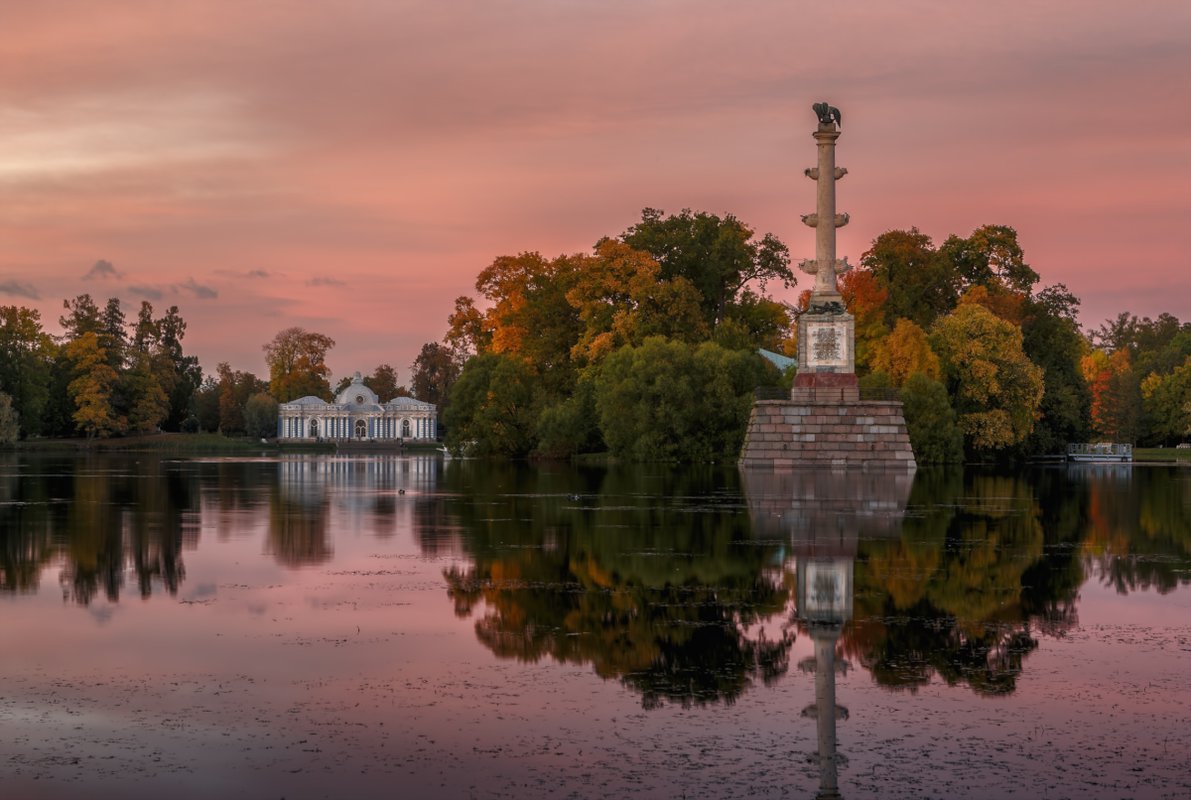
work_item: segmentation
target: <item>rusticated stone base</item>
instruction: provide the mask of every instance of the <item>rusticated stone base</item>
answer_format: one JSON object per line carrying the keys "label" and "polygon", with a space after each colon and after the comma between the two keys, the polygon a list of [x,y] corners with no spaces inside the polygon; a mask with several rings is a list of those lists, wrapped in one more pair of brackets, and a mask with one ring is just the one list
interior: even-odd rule
{"label": "rusticated stone base", "polygon": [[[742,467],[857,467],[881,469],[915,469],[916,465],[903,415],[902,404],[897,401],[857,401],[826,396],[833,393],[828,387],[818,387],[806,393],[814,397],[800,398],[796,387],[793,400],[759,400],[754,403],[740,461]],[[850,394],[849,388],[839,387],[836,392]]]}

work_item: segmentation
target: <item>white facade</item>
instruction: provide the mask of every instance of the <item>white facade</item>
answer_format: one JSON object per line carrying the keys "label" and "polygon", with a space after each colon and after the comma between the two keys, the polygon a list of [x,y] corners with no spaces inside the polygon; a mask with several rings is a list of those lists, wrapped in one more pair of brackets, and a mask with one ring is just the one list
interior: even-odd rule
{"label": "white facade", "polygon": [[361,376],[357,371],[349,385],[330,403],[311,395],[279,405],[278,438],[284,440],[353,440],[362,441],[389,440],[434,440],[437,436],[437,411],[435,405],[407,397],[398,397],[382,404],[375,392],[362,383]]}

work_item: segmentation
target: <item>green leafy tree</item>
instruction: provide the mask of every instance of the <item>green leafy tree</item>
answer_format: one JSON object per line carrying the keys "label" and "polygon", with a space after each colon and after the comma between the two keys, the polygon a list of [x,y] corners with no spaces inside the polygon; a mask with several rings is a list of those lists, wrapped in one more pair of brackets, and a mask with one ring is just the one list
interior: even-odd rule
{"label": "green leafy tree", "polygon": [[936,320],[950,312],[957,303],[961,279],[953,265],[935,251],[931,238],[912,227],[909,231],[897,230],[887,231],[876,238],[869,249],[861,257],[861,266],[871,271],[879,287],[887,292],[887,315],[890,323],[899,318],[909,319],[925,330],[929,330]]}
{"label": "green leafy tree", "polygon": [[1077,316],[1079,301],[1061,284],[1047,288],[1027,300],[1023,308],[1023,350],[1029,359],[1043,370],[1044,392],[1040,407],[1040,416],[1025,444],[1026,453],[1061,453],[1068,443],[1086,441],[1090,431],[1091,393],[1080,368],[1080,363],[1086,344],[1078,325]]}
{"label": "green leafy tree", "polygon": [[1165,445],[1173,445],[1187,440],[1191,435],[1191,355],[1182,366],[1165,375],[1153,373],[1142,381],[1141,388],[1144,409],[1152,434],[1156,440]]}
{"label": "green leafy tree", "polygon": [[201,429],[208,432],[217,432],[220,428],[220,405],[221,387],[219,381],[214,377],[206,377],[195,394],[195,417]]}
{"label": "green leafy tree", "polygon": [[176,306],[170,306],[164,315],[155,321],[159,349],[167,361],[156,369],[169,396],[169,412],[164,426],[169,430],[178,430],[185,419],[192,415],[194,396],[202,382],[203,376],[197,357],[185,354],[182,342],[188,327]]}
{"label": "green leafy tree", "polygon": [[596,380],[596,406],[604,439],[613,455],[643,461],[702,461],[735,459],[739,453],[752,403],[752,389],[764,382],[777,380],[765,361],[751,351],[729,351],[710,341],[696,347],[652,336],[639,347],[624,346],[607,358]]}
{"label": "green leafy tree", "polygon": [[267,438],[276,436],[279,404],[268,394],[264,392],[258,392],[251,395],[245,404],[243,413],[247,435],[256,438]]}
{"label": "green leafy tree", "polygon": [[595,398],[595,373],[589,372],[581,376],[572,395],[543,409],[538,419],[536,455],[551,458],[563,458],[582,453],[600,452],[605,446],[599,429]]}
{"label": "green leafy tree", "polygon": [[49,400],[51,371],[56,348],[50,336],[42,329],[38,310],[14,306],[2,306],[0,310],[0,389],[9,395],[22,420],[26,435],[39,435],[45,431],[44,417]]}
{"label": "green leafy tree", "polygon": [[939,249],[939,254],[959,277],[964,286],[982,286],[992,289],[998,288],[1028,294],[1039,279],[1039,275],[1024,261],[1024,253],[1017,239],[1017,231],[1011,227],[1000,225],[983,225],[965,239],[951,234]]}
{"label": "green leafy tree", "polygon": [[280,402],[287,402],[305,396],[316,396],[325,400],[331,396],[330,371],[325,362],[327,352],[336,345],[334,340],[325,335],[309,331],[295,326],[281,331],[263,347],[270,372],[269,393]]}
{"label": "green leafy tree", "polygon": [[661,278],[668,281],[681,277],[689,281],[700,294],[704,321],[710,331],[728,316],[729,307],[737,302],[739,292],[753,282],[763,290],[768,282],[777,282],[788,288],[796,282],[789,265],[789,255],[786,246],[772,234],[765,234],[760,241],[754,241],[754,231],[731,215],[719,216],[704,212],[692,212],[689,208],[667,217],[662,210],[645,208],[640,222],[626,230],[619,238],[633,248],[650,254],[661,266]]}
{"label": "green leafy tree", "polygon": [[68,341],[76,339],[89,332],[99,334],[101,330],[101,312],[89,294],[82,294],[71,300],[63,300],[63,308],[67,313],[59,318],[59,322],[65,333],[65,337]]}
{"label": "green leafy tree", "polygon": [[125,367],[128,344],[128,338],[126,328],[126,319],[119,298],[109,298],[100,316],[98,336],[100,347],[106,352],[108,363],[114,370],[118,371]]}
{"label": "green leafy tree", "polygon": [[964,304],[937,323],[930,338],[932,348],[940,358],[945,382],[968,446],[975,451],[997,450],[1018,444],[1030,433],[1039,410],[1044,387],[1042,371],[1027,358],[1022,348],[1022,334],[1019,328],[997,317],[980,305]]}
{"label": "green leafy tree", "polygon": [[536,392],[538,377],[528,363],[514,356],[489,353],[474,357],[468,361],[450,393],[450,401],[444,414],[446,446],[455,452],[466,451],[479,455],[499,455],[511,457],[524,457],[536,446],[535,430],[540,402]]}
{"label": "green leafy tree", "polygon": [[938,381],[921,372],[914,372],[906,379],[901,392],[904,414],[915,460],[920,464],[960,463],[963,458],[963,435],[957,424],[955,413],[951,407],[945,387]]}
{"label": "green leafy tree", "polygon": [[153,357],[146,353],[138,353],[133,359],[131,366],[122,377],[121,381],[130,400],[127,417],[129,430],[138,433],[147,433],[158,429],[165,420],[169,412],[169,398],[158,376],[153,369]]}

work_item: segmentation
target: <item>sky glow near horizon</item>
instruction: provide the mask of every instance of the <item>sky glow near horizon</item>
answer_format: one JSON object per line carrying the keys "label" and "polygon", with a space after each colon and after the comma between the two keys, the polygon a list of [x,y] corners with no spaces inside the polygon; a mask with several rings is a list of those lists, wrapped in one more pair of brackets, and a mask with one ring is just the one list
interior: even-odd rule
{"label": "sky glow near horizon", "polygon": [[[47,329],[56,334],[63,299],[88,291],[99,303],[118,295],[131,319],[144,298],[159,312],[176,303],[189,325],[185,345],[211,372],[218,360],[266,376],[261,346],[283,328],[299,324],[338,341],[328,360],[336,378],[390,362],[404,383],[421,343],[440,340],[455,296],[474,293],[474,276],[497,256],[537,250],[548,256],[581,251],[637,222],[644,207],[734,214],[759,233],[772,232],[789,246],[793,262],[813,256],[814,234],[798,217],[814,210],[814,188],[801,171],[815,162],[812,103],[825,98],[844,113],[837,162],[849,169],[837,205],[853,219],[839,234],[839,252],[855,263],[877,234],[914,225],[938,242],[987,223],[1012,225],[1043,284],[1063,283],[1083,301],[1082,321],[1093,328],[1118,312],[1191,318],[1191,5],[1173,0],[1006,2],[840,2],[825,6],[781,1],[561,0],[301,3],[113,2],[0,2],[0,304],[38,307]],[[802,274],[797,288],[770,287],[778,299],[793,300],[813,279]],[[91,272],[101,259],[115,270]]]}

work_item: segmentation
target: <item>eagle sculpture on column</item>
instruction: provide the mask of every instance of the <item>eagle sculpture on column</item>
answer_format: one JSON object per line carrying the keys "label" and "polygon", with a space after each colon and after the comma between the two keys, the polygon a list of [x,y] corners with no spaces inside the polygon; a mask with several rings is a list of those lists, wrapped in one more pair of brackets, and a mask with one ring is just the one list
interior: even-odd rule
{"label": "eagle sculpture on column", "polygon": [[838,124],[842,129],[842,120],[840,112],[838,108],[831,106],[826,102],[822,102],[813,104],[812,108],[818,116],[820,124]]}

